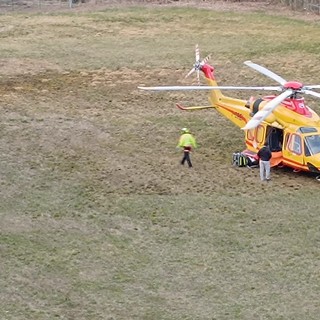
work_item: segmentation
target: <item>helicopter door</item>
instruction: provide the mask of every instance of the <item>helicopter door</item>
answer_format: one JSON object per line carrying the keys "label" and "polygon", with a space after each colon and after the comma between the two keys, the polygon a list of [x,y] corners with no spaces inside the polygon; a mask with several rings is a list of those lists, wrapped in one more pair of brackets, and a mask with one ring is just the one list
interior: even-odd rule
{"label": "helicopter door", "polygon": [[304,163],[303,141],[302,136],[296,133],[291,133],[293,134],[286,134],[285,141],[285,146],[283,150],[283,158],[284,162],[293,167],[300,170]]}
{"label": "helicopter door", "polygon": [[270,149],[273,152],[277,152],[282,151],[283,135],[283,130],[278,128],[268,126],[267,129],[267,136],[266,140],[268,141]]}

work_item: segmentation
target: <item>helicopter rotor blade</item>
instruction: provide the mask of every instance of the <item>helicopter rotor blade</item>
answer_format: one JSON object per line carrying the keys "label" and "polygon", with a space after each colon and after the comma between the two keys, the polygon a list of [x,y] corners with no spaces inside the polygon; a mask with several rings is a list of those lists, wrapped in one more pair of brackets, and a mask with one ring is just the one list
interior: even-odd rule
{"label": "helicopter rotor blade", "polygon": [[316,91],[308,90],[303,90],[303,93],[311,95],[315,97],[320,98],[320,93],[314,92]]}
{"label": "helicopter rotor blade", "polygon": [[200,87],[200,71],[201,70],[197,69],[197,82]]}
{"label": "helicopter rotor blade", "polygon": [[195,60],[196,62],[200,62],[200,52],[198,44],[196,44],[195,49]]}
{"label": "helicopter rotor blade", "polygon": [[194,66],[188,73],[185,77],[186,79],[188,77],[196,70]]}
{"label": "helicopter rotor blade", "polygon": [[264,108],[257,112],[248,122],[242,129],[243,130],[248,130],[256,128],[278,105],[284,100],[290,96],[294,93],[294,90],[290,89],[288,89],[272,100],[265,105]]}
{"label": "helicopter rotor blade", "polygon": [[303,88],[307,90],[312,89],[320,89],[320,85],[305,85]]}
{"label": "helicopter rotor blade", "polygon": [[208,61],[211,57],[211,54],[210,54],[204,58],[201,62],[201,65],[203,65],[208,62]]}
{"label": "helicopter rotor blade", "polygon": [[263,74],[268,77],[283,85],[287,83],[287,81],[278,75],[264,67],[250,61],[245,61],[244,64]]}
{"label": "helicopter rotor blade", "polygon": [[199,86],[200,84],[200,52],[198,44],[196,44],[195,47],[195,62],[194,66],[188,73],[185,77],[186,78],[190,76],[193,72],[197,71],[197,79]]}
{"label": "helicopter rotor blade", "polygon": [[149,87],[145,87],[139,86],[138,88],[142,90],[149,91],[180,91],[201,90],[207,90],[205,91],[214,90],[254,90],[273,91],[282,91],[282,87],[278,86],[262,87],[246,87],[224,86],[165,86]]}

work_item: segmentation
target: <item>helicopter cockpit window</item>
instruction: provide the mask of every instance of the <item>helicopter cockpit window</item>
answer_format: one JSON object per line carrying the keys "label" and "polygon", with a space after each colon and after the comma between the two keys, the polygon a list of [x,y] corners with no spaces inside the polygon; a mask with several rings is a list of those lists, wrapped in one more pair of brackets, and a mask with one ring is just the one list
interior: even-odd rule
{"label": "helicopter cockpit window", "polygon": [[302,152],[302,147],[301,138],[300,136],[296,134],[292,134],[289,139],[287,147],[290,151],[298,155],[300,155]]}
{"label": "helicopter cockpit window", "polygon": [[254,129],[250,129],[252,130],[247,130],[247,139],[252,141],[253,139],[254,141]]}
{"label": "helicopter cockpit window", "polygon": [[304,142],[304,144],[305,156],[307,157],[311,156],[311,153],[307,144],[305,140]]}
{"label": "helicopter cockpit window", "polygon": [[258,143],[262,143],[264,141],[265,131],[264,127],[261,125],[259,125],[256,129],[256,140]]}
{"label": "helicopter cockpit window", "polygon": [[317,132],[317,129],[313,127],[300,127],[297,131],[297,132],[304,133],[310,133]]}
{"label": "helicopter cockpit window", "polygon": [[307,146],[311,155],[319,154],[320,152],[320,135],[313,135],[305,137],[305,143]]}

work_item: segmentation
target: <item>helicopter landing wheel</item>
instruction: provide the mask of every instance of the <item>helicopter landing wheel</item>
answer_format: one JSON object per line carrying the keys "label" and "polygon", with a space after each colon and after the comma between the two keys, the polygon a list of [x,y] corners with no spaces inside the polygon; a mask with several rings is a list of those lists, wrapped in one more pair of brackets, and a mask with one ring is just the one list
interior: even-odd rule
{"label": "helicopter landing wheel", "polygon": [[318,175],[317,177],[316,175],[316,179],[319,183],[320,181],[320,175]]}

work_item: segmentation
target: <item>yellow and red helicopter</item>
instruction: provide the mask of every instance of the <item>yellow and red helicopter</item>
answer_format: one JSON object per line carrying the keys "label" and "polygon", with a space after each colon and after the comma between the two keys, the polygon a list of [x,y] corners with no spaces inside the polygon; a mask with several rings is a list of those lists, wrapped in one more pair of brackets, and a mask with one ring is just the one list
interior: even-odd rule
{"label": "yellow and red helicopter", "polygon": [[[271,166],[284,166],[292,168],[295,172],[304,171],[319,174],[316,178],[320,181],[320,118],[306,103],[301,94],[305,94],[320,98],[320,94],[312,89],[320,89],[320,85],[305,85],[296,81],[288,81],[266,68],[250,61],[245,61],[244,64],[279,83],[278,86],[245,87],[237,86],[218,86],[215,78],[214,67],[208,64],[209,56],[201,60],[198,45],[196,45],[196,62],[186,77],[197,71],[198,82],[200,70],[204,75],[207,86],[171,86],[149,87],[139,87],[139,89],[149,91],[206,90],[210,91],[209,100],[211,105],[187,107],[177,104],[181,110],[198,110],[212,108],[216,110],[244,131],[246,148],[242,153],[253,158],[257,158],[257,153],[267,140],[272,153]],[[230,97],[224,95],[221,90],[253,90],[276,91],[281,93],[277,95],[270,95],[257,99],[251,97],[248,101]]]}

